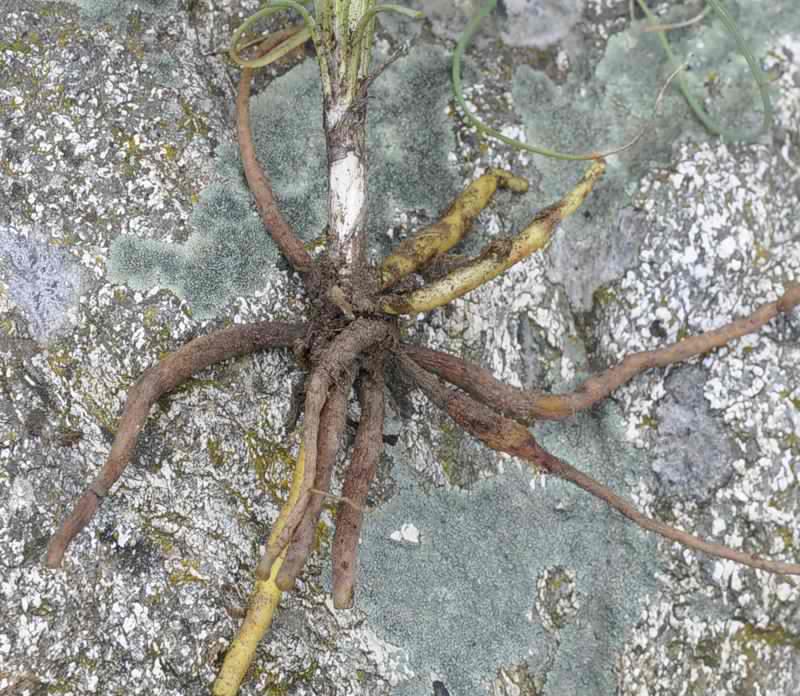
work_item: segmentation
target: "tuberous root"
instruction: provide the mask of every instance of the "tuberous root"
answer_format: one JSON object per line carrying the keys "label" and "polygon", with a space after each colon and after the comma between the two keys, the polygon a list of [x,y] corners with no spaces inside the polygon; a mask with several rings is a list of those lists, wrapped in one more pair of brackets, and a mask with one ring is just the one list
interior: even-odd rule
{"label": "tuberous root", "polygon": [[380,268],[382,289],[387,289],[406,276],[425,266],[437,256],[447,252],[457,244],[466,236],[473,221],[488,204],[498,188],[507,188],[514,192],[525,193],[528,188],[528,181],[501,169],[491,169],[468,185],[454,201],[439,221],[403,241],[394,252],[385,258]]}
{"label": "tuberous root", "polygon": [[510,240],[498,240],[488,245],[476,259],[462,266],[440,280],[404,295],[385,295],[381,301],[381,308],[388,314],[411,314],[429,311],[446,304],[495,278],[516,264],[547,245],[560,222],[575,212],[592,190],[605,171],[604,160],[595,160],[574,189],[555,204],[539,212],[525,229]]}
{"label": "tuberous root", "polygon": [[351,463],[348,469],[336,518],[336,527],[332,552],[333,578],[333,601],[336,608],[352,608],[357,570],[358,542],[363,521],[363,514],[370,482],[374,477],[383,447],[384,399],[384,373],[382,356],[376,356],[370,360],[362,375],[359,391],[359,399],[361,406],[361,419],[356,435]]}
{"label": "tuberous root", "polygon": [[[271,572],[267,578],[256,581],[245,618],[227,651],[223,663],[212,690],[213,696],[235,696],[252,662],[258,644],[271,625],[274,613],[282,597],[282,591],[278,586],[276,580],[286,553],[280,555],[272,565]],[[282,509],[271,533],[271,538],[278,536],[282,532],[291,512],[298,503],[300,498],[304,473],[305,456],[302,445],[298,455],[288,500]]]}

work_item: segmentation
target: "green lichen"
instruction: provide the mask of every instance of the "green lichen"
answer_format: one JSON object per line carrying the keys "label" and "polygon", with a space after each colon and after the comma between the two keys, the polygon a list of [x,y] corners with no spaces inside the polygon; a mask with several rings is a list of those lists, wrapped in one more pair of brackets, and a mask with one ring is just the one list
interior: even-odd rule
{"label": "green lichen", "polygon": [[81,396],[84,406],[93,419],[99,423],[109,432],[115,434],[118,426],[118,420],[107,408],[103,406],[88,392],[84,392]]}
{"label": "green lichen", "polygon": [[213,316],[218,308],[236,296],[248,294],[263,284],[264,269],[274,266],[277,251],[264,232],[260,219],[250,207],[250,194],[239,179],[211,185],[203,193],[191,216],[191,224],[195,231],[185,244],[179,245],[127,236],[120,237],[112,244],[109,271],[110,280],[142,291],[156,286],[168,288],[191,303],[194,316],[201,319]]}
{"label": "green lichen", "polygon": [[[219,148],[216,168],[219,181],[203,191],[191,217],[192,234],[184,245],[122,236],[112,243],[108,279],[141,291],[156,287],[168,288],[190,304],[195,318],[212,318],[230,300],[263,287],[265,272],[274,267],[278,255],[253,209],[252,198],[244,183],[237,149],[225,146]],[[446,51],[423,45],[391,66],[373,86],[368,131],[370,178],[370,218],[374,244],[382,249],[389,244],[384,234],[397,210],[427,209],[432,217],[444,207],[457,188],[459,176],[447,158],[455,143],[444,108],[449,98]],[[308,60],[274,82],[251,101],[251,116],[258,157],[269,171],[281,209],[304,241],[314,248],[324,243],[327,190],[325,145],[321,127],[321,105],[317,65]],[[208,120],[183,98],[178,126],[189,138],[208,135]],[[134,173],[140,153],[133,142],[121,137],[127,171]],[[177,150],[161,145],[166,160],[177,155]]]}
{"label": "green lichen", "polygon": [[221,485],[226,494],[233,498],[241,505],[245,512],[246,517],[250,517],[253,513],[252,505],[249,497],[246,496],[240,491],[234,487],[227,481],[221,481]]}
{"label": "green lichen", "polygon": [[617,301],[617,294],[613,289],[607,286],[602,286],[593,292],[593,306],[603,308]]}
{"label": "green lichen", "polygon": [[447,481],[450,485],[459,485],[460,481],[458,474],[459,470],[459,463],[460,459],[459,454],[460,445],[463,438],[463,432],[454,426],[450,420],[442,420],[439,429],[439,434],[438,445],[436,449],[436,459],[440,464],[445,477]]}
{"label": "green lichen", "polygon": [[317,525],[315,533],[314,548],[315,551],[329,547],[332,538],[331,527],[323,521],[320,521]]}
{"label": "green lichen", "polygon": [[167,526],[177,529],[184,529],[191,522],[186,516],[174,511],[169,511],[163,513],[153,514],[144,518],[144,532],[147,538],[160,548],[165,555],[171,554],[175,548],[175,537],[169,532],[165,531],[163,527],[158,525],[159,522]]}
{"label": "green lichen", "polygon": [[717,669],[721,664],[721,649],[720,640],[715,638],[705,638],[698,641],[695,651],[695,657],[707,667],[711,669]]}
{"label": "green lichen", "polygon": [[513,684],[514,690],[509,689],[502,693],[512,693],[516,696],[544,696],[544,687],[546,682],[545,678],[537,674],[531,672],[530,666],[524,662],[509,667],[505,667],[498,670],[498,678],[502,678],[503,682]]}
{"label": "green lichen", "polygon": [[75,364],[76,360],[71,350],[65,347],[62,347],[49,350],[46,354],[46,360],[51,371],[59,377],[64,377]]}
{"label": "green lichen", "polygon": [[67,0],[80,7],[82,19],[92,22],[107,22],[115,24],[121,24],[131,18],[134,22],[138,21],[138,15],[136,11],[164,15],[178,11],[177,0]]}
{"label": "green lichen", "polygon": [[150,306],[145,309],[143,313],[143,325],[149,329],[153,327],[156,323],[157,318],[159,313],[158,308],[154,306]]}
{"label": "green lichen", "polygon": [[144,31],[141,14],[137,12],[129,14],[128,30],[128,34],[125,43],[127,50],[141,61],[145,57],[145,45],[142,39]]}
{"label": "green lichen", "polygon": [[[399,464],[392,469],[397,493],[366,517],[360,549],[360,604],[371,625],[381,626],[383,640],[405,648],[414,677],[392,691],[399,696],[414,696],[431,693],[429,673],[437,673],[452,694],[479,694],[502,666],[525,661],[534,664],[550,663],[546,674],[548,694],[612,694],[617,679],[611,667],[625,639],[625,628],[637,620],[644,597],[655,588],[654,538],[627,524],[620,516],[587,494],[553,478],[531,490],[530,475],[509,462],[503,475],[474,483],[469,489],[426,487]],[[544,447],[625,495],[628,481],[638,480],[644,467],[643,455],[624,444],[623,422],[608,402],[591,415],[577,414],[573,428],[547,423],[537,424],[536,435]],[[560,629],[558,642],[538,621],[528,620],[536,585],[531,580],[556,565],[575,571],[575,591],[580,600],[575,617]],[[384,542],[393,532],[412,521],[424,541],[411,549]],[[405,457],[404,449],[389,449],[389,456]],[[575,670],[575,655],[581,655],[581,670]]]}
{"label": "green lichen", "polygon": [[135,134],[131,134],[116,126],[110,127],[110,133],[118,150],[124,154],[123,162],[121,166],[123,174],[129,178],[135,177],[141,165],[141,159],[144,154]]}
{"label": "green lichen", "polygon": [[10,337],[14,337],[16,334],[16,325],[11,319],[5,318],[0,321],[0,329],[6,336]]}
{"label": "green lichen", "polygon": [[27,33],[20,35],[9,41],[0,41],[0,53],[7,51],[24,55],[31,53],[34,46],[41,48],[41,39],[36,32]]}
{"label": "green lichen", "polygon": [[[193,377],[184,382],[162,398],[164,406],[168,408],[169,400],[177,396],[194,392],[198,390],[205,393],[213,389],[219,390],[223,389],[223,385],[219,380],[208,378],[199,378]],[[168,353],[160,356],[159,359],[165,358]]]}
{"label": "green lichen", "polygon": [[204,584],[208,582],[198,572],[199,566],[199,562],[195,560],[185,559],[179,559],[178,563],[180,569],[172,571],[168,577],[168,582],[174,586],[185,584],[196,583]]}
{"label": "green lichen", "polygon": [[223,466],[225,463],[225,455],[221,444],[217,439],[209,437],[206,444],[210,459],[213,465],[218,468]]}
{"label": "green lichen", "polygon": [[177,158],[178,154],[178,148],[171,144],[162,144],[162,151],[165,157],[169,161],[173,161]]}
{"label": "green lichen", "polygon": [[800,437],[795,433],[788,433],[784,438],[784,442],[786,447],[796,452],[800,451]]}
{"label": "green lichen", "polygon": [[791,529],[785,526],[779,526],[774,530],[774,534],[782,540],[785,552],[791,552],[794,548],[794,535]]}
{"label": "green lichen", "polygon": [[247,450],[249,464],[254,469],[258,482],[271,496],[275,503],[282,504],[287,498],[291,483],[291,478],[295,465],[295,459],[290,450],[282,444],[274,442],[260,436],[253,430],[249,430],[244,434],[243,441]]}
{"label": "green lichen", "polygon": [[[292,670],[290,674],[279,673],[273,674],[269,672],[263,692],[264,696],[287,696],[288,694],[295,693],[297,689],[304,686],[307,688],[320,668],[319,662],[315,659],[311,658],[307,666],[296,670]],[[256,677],[264,673],[259,671]]]}
{"label": "green lichen", "polygon": [[[657,93],[670,69],[654,34],[642,32],[641,22],[610,37],[603,57],[593,69],[593,80],[588,84],[582,71],[573,71],[564,82],[558,84],[526,65],[515,70],[512,86],[514,107],[524,122],[528,141],[544,144],[565,151],[602,150],[629,142],[640,132],[644,134],[633,148],[609,160],[609,168],[600,189],[584,203],[583,214],[564,221],[562,236],[556,243],[566,259],[598,237],[598,231],[615,229],[622,209],[631,204],[631,195],[638,190],[639,178],[670,161],[675,143],[690,140],[701,143],[714,139],[692,115],[682,95],[675,89],[666,90],[657,118],[651,119]],[[752,131],[760,121],[761,100],[747,69],[734,44],[717,20],[710,18],[688,32],[678,32],[670,36],[679,55],[691,55],[692,70],[686,75],[692,92],[705,100],[712,112],[726,122]],[[536,157],[534,174],[541,182],[541,189],[513,199],[511,213],[515,224],[524,224],[531,211],[549,204],[566,190],[585,168],[585,163],[567,163]],[[800,29],[800,4],[794,2],[792,8],[776,7],[767,12],[758,4],[738,3],[738,24],[757,57],[764,56],[774,41],[776,22],[784,32]],[[705,85],[705,79],[713,70],[719,74],[719,85]],[[694,204],[701,205],[702,190]]]}
{"label": "green lichen", "polygon": [[46,689],[45,693],[50,694],[69,694],[74,693],[74,685],[67,681],[60,680],[46,685],[45,688]]}
{"label": "green lichen", "polygon": [[781,397],[788,400],[796,410],[800,410],[800,396],[793,396],[794,393],[795,392],[787,389],[783,389],[778,393]]}
{"label": "green lichen", "polygon": [[143,531],[146,537],[155,543],[165,555],[171,554],[175,548],[175,539],[169,534],[148,524],[146,524]]}
{"label": "green lichen", "polygon": [[743,653],[752,662],[758,662],[757,648],[761,646],[774,649],[781,648],[790,648],[796,651],[800,651],[800,636],[790,632],[781,626],[771,625],[764,627],[758,627],[747,623],[734,634],[733,639],[740,647]]}
{"label": "green lichen", "polygon": [[183,115],[179,120],[177,124],[178,128],[186,133],[188,140],[190,140],[197,136],[206,138],[210,130],[207,116],[198,112],[185,97],[180,97],[180,105]]}
{"label": "green lichen", "polygon": [[641,427],[657,430],[659,425],[659,421],[656,417],[649,415],[644,415],[640,420]]}

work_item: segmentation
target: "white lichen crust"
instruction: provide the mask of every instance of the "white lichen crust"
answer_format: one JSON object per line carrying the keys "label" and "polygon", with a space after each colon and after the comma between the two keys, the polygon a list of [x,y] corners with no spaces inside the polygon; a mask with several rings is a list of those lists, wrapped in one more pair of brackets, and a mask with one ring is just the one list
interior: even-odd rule
{"label": "white lichen crust", "polygon": [[[777,103],[776,147],[753,146],[733,149],[722,145],[685,145],[677,151],[673,168],[645,177],[637,197],[649,215],[650,231],[643,244],[642,263],[611,289],[617,295],[598,325],[601,349],[611,360],[683,334],[711,328],[777,297],[786,283],[800,281],[794,175],[798,151],[785,135],[798,125],[800,95],[795,78],[797,67],[788,57],[797,54],[797,38],[785,37],[776,42],[772,65],[781,70]],[[619,668],[622,694],[672,695],[678,683],[685,693],[735,694],[744,691],[778,695],[796,691],[797,619],[798,592],[795,581],[701,557],[666,544],[667,564],[658,589],[632,635]],[[794,316],[774,321],[765,329],[701,360],[705,377],[702,391],[711,411],[738,445],[738,454],[728,462],[731,478],[702,506],[690,500],[669,500],[669,513],[680,527],[708,535],[730,546],[793,560],[800,540],[800,501],[796,468],[800,430],[798,319]],[[664,391],[664,374],[653,373],[622,390],[619,396],[627,417],[629,436],[642,447],[652,447],[659,437],[659,422],[652,417]],[[664,498],[650,485],[642,484],[638,496],[641,506],[664,511]],[[668,334],[664,339],[650,337],[648,329],[656,317]]]}
{"label": "white lichen crust", "polygon": [[[237,247],[191,226],[192,209],[241,176],[232,150],[232,79],[215,54],[230,27],[261,3],[215,0],[166,17],[148,12],[151,3],[118,2],[114,24],[93,24],[66,4],[8,0],[0,35],[0,222],[37,247],[55,247],[81,273],[80,293],[66,294],[62,334],[51,333],[0,284],[0,692],[177,695],[206,693],[246,603],[255,563],[287,490],[297,441],[287,429],[291,390],[300,378],[288,353],[278,351],[214,367],[158,403],[142,435],[135,459],[92,524],[71,546],[63,571],[45,570],[41,562],[49,535],[108,453],[127,388],[165,352],[231,321],[302,318],[303,298],[283,264],[267,267],[256,291],[238,291]],[[438,682],[496,694],[564,693],[672,696],[677,693],[789,695],[798,685],[797,583],[719,562],[655,541],[570,487],[538,476],[472,442],[416,394],[390,399],[378,503],[365,520],[360,609],[332,612],[325,571],[334,504],[323,514],[319,549],[261,649],[243,694],[429,695]],[[797,193],[800,180],[800,36],[771,36],[767,61],[778,126],[755,146],[725,145],[699,135],[672,148],[672,136],[642,179],[627,181],[626,203],[601,184],[587,205],[595,217],[578,217],[556,234],[574,235],[600,259],[620,229],[642,235],[616,278],[593,266],[577,290],[566,280],[571,255],[554,246],[447,308],[403,325],[404,337],[481,362],[510,384],[561,391],[623,356],[744,315],[800,278]],[[800,440],[800,322],[797,313],[694,363],[642,375],[604,406],[557,426],[536,425],[536,433],[560,455],[598,474],[652,515],[732,546],[796,560],[800,543],[797,467]],[[448,206],[446,192],[495,166],[527,174],[533,187],[525,201],[503,191],[478,219],[465,249],[474,254],[487,240],[512,233],[521,218],[554,200],[541,173],[551,166],[481,139],[446,109],[457,143],[439,181],[422,182],[442,200],[391,197],[390,175],[369,196],[403,203],[391,230],[369,228],[373,256]],[[668,469],[672,432],[661,419],[685,370],[694,378],[700,415],[734,452],[701,480]],[[468,62],[469,102],[508,135],[533,141],[540,136],[514,104],[507,60],[524,60],[497,40],[505,25],[502,17]],[[626,25],[627,0],[590,0],[562,46],[549,49],[548,73],[561,89],[584,49],[600,59],[606,37]],[[133,253],[130,279],[108,277],[112,245],[124,236],[175,248],[198,278],[207,269],[191,265],[203,258],[224,281],[209,287],[202,322],[163,257],[157,274],[148,255]],[[444,79],[414,67],[421,96],[428,84],[443,104],[449,97],[442,46],[463,28],[467,13],[480,3],[433,3],[434,49],[423,42],[396,66],[442,63]],[[435,141],[405,149],[389,110],[372,103],[373,124],[394,159],[431,156],[452,134],[439,122]],[[335,185],[336,207],[350,231],[364,189],[347,190],[355,163],[344,158]],[[451,630],[466,612],[505,652],[488,665],[479,630],[472,645]],[[641,224],[600,229],[598,212],[628,205]],[[621,109],[648,115],[654,92]],[[389,639],[400,617],[413,627],[402,642]],[[300,230],[307,240],[322,232],[316,217]],[[301,189],[288,171],[275,190]],[[511,615],[523,629],[511,637],[502,622]],[[588,133],[586,113],[569,130]],[[414,489],[416,509],[397,490]],[[269,89],[253,101],[270,106]],[[468,576],[469,560],[486,565]],[[487,595],[489,570],[498,593]],[[285,98],[286,122],[296,117]],[[406,79],[388,70],[381,79]]]}

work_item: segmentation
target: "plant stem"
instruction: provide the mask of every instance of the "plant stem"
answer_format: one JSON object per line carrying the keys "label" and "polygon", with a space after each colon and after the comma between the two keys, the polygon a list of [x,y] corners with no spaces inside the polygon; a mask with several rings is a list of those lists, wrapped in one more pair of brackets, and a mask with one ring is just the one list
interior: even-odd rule
{"label": "plant stem", "polygon": [[346,102],[346,95],[340,93],[325,101],[324,122],[328,159],[329,181],[328,204],[328,230],[329,254],[338,272],[340,284],[349,289],[356,270],[364,267],[366,260],[367,184],[367,167],[365,138],[366,110],[363,106],[355,108]]}
{"label": "plant stem", "polygon": [[[321,26],[321,38],[318,50],[326,59],[320,62],[323,82],[329,85],[323,96],[323,122],[327,147],[329,190],[328,199],[328,252],[337,273],[339,284],[348,291],[352,290],[353,280],[366,265],[367,183],[366,138],[366,101],[361,87],[368,71],[368,59],[372,44],[372,30],[355,32],[375,0],[320,0],[317,13]],[[351,83],[353,72],[350,68],[356,64],[355,85]]]}

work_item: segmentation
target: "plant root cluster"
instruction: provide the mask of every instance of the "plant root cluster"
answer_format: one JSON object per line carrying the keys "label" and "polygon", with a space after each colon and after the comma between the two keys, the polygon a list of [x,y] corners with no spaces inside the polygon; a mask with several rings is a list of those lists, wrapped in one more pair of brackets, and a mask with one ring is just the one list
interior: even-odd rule
{"label": "plant root cluster", "polygon": [[[466,431],[491,448],[521,458],[537,470],[568,480],[604,501],[639,526],[698,551],[774,573],[800,574],[800,564],[773,560],[706,541],[641,514],[633,504],[540,447],[527,426],[536,419],[563,419],[595,404],[644,370],[666,366],[716,349],[737,338],[756,331],[780,314],[792,311],[800,302],[800,287],[789,287],[778,301],[766,304],[749,316],[656,350],[629,355],[621,364],[591,378],[572,394],[550,395],[504,385],[483,368],[454,356],[401,341],[397,315],[430,311],[490,280],[545,246],[561,220],[575,211],[604,174],[603,160],[594,160],[581,180],[564,198],[537,214],[526,228],[511,239],[494,241],[476,257],[435,281],[411,291],[402,290],[403,279],[449,257],[448,253],[467,233],[472,222],[500,186],[522,192],[527,184],[508,172],[492,170],[471,184],[447,210],[441,221],[405,241],[377,267],[353,275],[351,288],[340,288],[334,262],[324,255],[313,259],[277,208],[268,177],[255,158],[248,113],[251,69],[242,71],[237,107],[237,127],[245,172],[264,224],[293,268],[303,277],[308,303],[308,320],[303,323],[265,322],[232,326],[193,340],[148,370],[130,391],[109,458],[49,543],[46,564],[58,568],[71,541],[86,526],[129,462],[153,402],[200,371],[228,359],[272,348],[291,348],[307,371],[301,448],[289,498],[272,531],[256,573],[256,583],[247,617],[229,652],[213,693],[233,695],[244,677],[261,636],[268,628],[282,592],[293,588],[312,549],[324,498],[329,494],[334,463],[343,444],[348,400],[355,388],[361,414],[337,512],[332,552],[334,605],[341,608],[353,605],[358,568],[357,549],[368,490],[383,448],[384,391],[389,374],[398,373]],[[260,48],[261,52],[273,50],[294,34],[288,31]]]}

